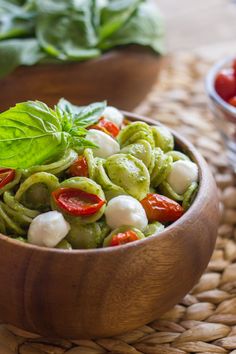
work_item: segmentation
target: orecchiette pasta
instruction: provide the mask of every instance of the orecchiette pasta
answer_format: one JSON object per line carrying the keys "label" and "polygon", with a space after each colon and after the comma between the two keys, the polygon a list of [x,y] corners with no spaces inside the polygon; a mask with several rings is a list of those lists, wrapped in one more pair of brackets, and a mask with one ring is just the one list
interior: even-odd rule
{"label": "orecchiette pasta", "polygon": [[123,189],[130,195],[139,200],[143,199],[149,191],[150,180],[150,176],[148,171],[146,167],[142,161],[133,156],[129,154],[117,154],[110,157],[106,160],[105,167],[108,175],[111,181]]}

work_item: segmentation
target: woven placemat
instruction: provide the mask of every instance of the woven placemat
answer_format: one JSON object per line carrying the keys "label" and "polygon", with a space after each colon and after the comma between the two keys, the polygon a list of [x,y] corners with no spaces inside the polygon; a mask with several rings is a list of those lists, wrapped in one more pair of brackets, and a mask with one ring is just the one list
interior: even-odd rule
{"label": "woven placemat", "polygon": [[228,53],[227,49],[223,51],[211,51],[211,57],[204,52],[177,54],[169,58],[166,65],[156,86],[143,105],[138,108],[137,112],[156,119],[173,128],[190,139],[206,158],[216,178],[220,196],[222,217],[216,247],[206,272],[192,291],[177,305],[160,319],[143,327],[118,337],[96,340],[81,340],[73,341],[44,339],[5,325],[0,325],[0,354],[100,354],[104,353],[123,354],[185,354],[189,353],[222,354],[236,354],[236,309],[236,190],[234,177],[228,166],[223,145],[219,136],[214,127],[213,118],[208,109],[204,89],[204,77],[213,61]]}

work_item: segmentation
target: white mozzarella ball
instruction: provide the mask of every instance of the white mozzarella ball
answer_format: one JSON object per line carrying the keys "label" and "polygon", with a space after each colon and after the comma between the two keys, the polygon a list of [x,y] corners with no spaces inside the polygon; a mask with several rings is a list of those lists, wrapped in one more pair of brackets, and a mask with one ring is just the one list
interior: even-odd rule
{"label": "white mozzarella ball", "polygon": [[129,225],[139,229],[144,230],[148,224],[147,217],[145,211],[140,202],[131,196],[121,195],[111,199],[108,203],[105,211],[106,221],[108,225],[112,229],[114,229],[124,225]]}
{"label": "white mozzarella ball", "polygon": [[57,211],[52,211],[41,214],[34,218],[30,225],[28,232],[28,239],[29,243],[40,246],[51,247],[55,247],[68,233],[70,229],[70,224],[66,221],[61,213]]}
{"label": "white mozzarella ball", "polygon": [[181,195],[186,192],[186,191],[191,184],[193,182],[197,182],[198,178],[198,168],[196,164],[190,161],[184,160],[179,160],[175,162],[174,162],[172,166],[172,168],[167,178],[167,181],[172,188],[175,192]]}
{"label": "white mozzarella ball", "polygon": [[90,129],[87,134],[86,138],[96,144],[99,148],[93,148],[94,156],[104,158],[106,158],[119,152],[120,150],[120,146],[117,141],[107,134],[101,131],[94,129]]}
{"label": "white mozzarella ball", "polygon": [[116,108],[111,106],[107,106],[104,111],[102,115],[104,118],[114,123],[119,127],[121,127],[122,123],[123,123],[124,117],[122,113]]}

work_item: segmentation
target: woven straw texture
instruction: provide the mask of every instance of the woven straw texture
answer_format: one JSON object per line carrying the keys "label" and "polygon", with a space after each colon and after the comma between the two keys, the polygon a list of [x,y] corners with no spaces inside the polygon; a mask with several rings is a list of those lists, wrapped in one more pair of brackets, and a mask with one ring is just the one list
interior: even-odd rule
{"label": "woven straw texture", "polygon": [[0,354],[101,354],[105,353],[122,354],[187,354],[191,353],[220,354],[236,354],[236,226],[236,190],[234,177],[228,166],[222,142],[212,123],[213,118],[208,109],[204,89],[204,77],[213,61],[225,54],[227,54],[227,49],[225,53],[216,51],[215,56],[208,57],[200,52],[188,54],[182,53],[170,57],[154,90],[139,109],[138,113],[154,118],[175,129],[192,141],[207,159],[216,178],[221,202],[221,220],[216,247],[208,267],[206,271],[192,291],[177,305],[160,319],[143,327],[115,338],[100,339],[92,341],[88,340],[69,341],[44,339],[5,325],[0,325]]}

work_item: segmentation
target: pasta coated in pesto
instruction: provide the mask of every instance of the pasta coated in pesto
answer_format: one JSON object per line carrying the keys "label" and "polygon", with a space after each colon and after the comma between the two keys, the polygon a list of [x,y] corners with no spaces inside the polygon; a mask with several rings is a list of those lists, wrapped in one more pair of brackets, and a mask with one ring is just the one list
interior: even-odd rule
{"label": "pasta coated in pesto", "polygon": [[64,155],[60,160],[50,164],[44,165],[34,166],[30,168],[23,170],[22,171],[23,175],[27,177],[35,173],[40,172],[47,172],[52,174],[57,175],[64,171],[75,161],[77,157],[77,153],[73,150],[72,149],[68,149]]}
{"label": "pasta coated in pesto", "polygon": [[193,182],[189,187],[185,193],[183,197],[183,201],[182,205],[185,210],[187,210],[191,205],[196,195],[198,188],[198,184],[195,182]]}
{"label": "pasta coated in pesto", "polygon": [[108,175],[112,182],[125,190],[126,193],[130,195],[139,200],[143,199],[147,195],[149,188],[150,182],[150,178],[149,173],[146,167],[142,161],[133,156],[129,154],[117,154],[110,157],[106,160],[105,167]]}
{"label": "pasta coated in pesto", "polygon": [[145,229],[143,233],[144,233],[145,237],[147,237],[158,234],[159,233],[164,230],[164,225],[158,222],[156,222],[152,223],[148,224],[148,225]]}
{"label": "pasta coated in pesto", "polygon": [[130,154],[140,160],[145,164],[148,169],[151,167],[152,163],[152,148],[149,142],[145,140],[141,139],[142,140],[139,140],[135,143],[129,145],[121,149],[121,153],[128,154]]}
{"label": "pasta coated in pesto", "polygon": [[98,161],[97,159],[96,174],[95,179],[98,184],[100,184],[103,189],[103,190],[105,194],[107,202],[108,201],[113,198],[120,195],[124,195],[127,194],[125,190],[120,186],[113,183],[107,174],[107,173],[104,167],[105,162],[101,159],[99,159]]}
{"label": "pasta coated in pesto", "polygon": [[174,148],[174,139],[171,133],[166,127],[162,126],[154,126],[153,128],[152,126],[152,131],[155,143],[155,146],[161,148],[163,152],[165,152],[172,151]]}
{"label": "pasta coated in pesto", "polygon": [[[179,151],[172,134],[166,127],[139,122],[130,123],[119,128],[112,120],[108,121],[102,114],[106,103],[95,104],[75,110],[68,101],[65,106],[56,107],[53,119],[58,119],[58,127],[64,124],[65,116],[69,115],[66,123],[69,130],[73,121],[80,122],[80,129],[74,128],[69,131],[75,137],[73,144],[59,154],[57,159],[46,161],[39,165],[16,169],[0,168],[0,232],[27,244],[33,243],[34,237],[29,237],[29,230],[34,223],[37,233],[37,240],[34,244],[54,247],[60,250],[87,249],[121,245],[161,233],[170,223],[176,220],[191,206],[198,191],[198,167],[183,151]],[[61,230],[57,230],[59,239],[53,239],[56,227],[49,217],[50,213],[59,215]],[[95,141],[99,142],[99,146],[85,139],[92,128]],[[115,142],[116,146],[115,154],[107,145],[109,141]],[[96,155],[95,150],[106,150],[106,154]],[[101,130],[105,134],[109,135],[109,139],[101,139]],[[47,240],[39,240],[43,235],[47,233]],[[96,139],[96,133],[100,130],[100,139]],[[113,108],[109,111],[117,114],[117,109]],[[50,119],[45,123],[50,126]],[[39,126],[43,127],[43,120]],[[124,115],[120,114],[121,121]]]}
{"label": "pasta coated in pesto", "polygon": [[141,139],[145,140],[149,142],[152,148],[154,148],[155,144],[154,139],[152,132],[152,131],[149,125],[143,122],[135,122],[131,124],[130,124],[121,130],[121,131],[118,136],[118,143],[119,141],[121,147],[123,147],[131,144],[136,142]]}
{"label": "pasta coated in pesto", "polygon": [[164,181],[163,181],[159,187],[161,193],[170,198],[177,201],[183,201],[184,197],[184,196],[179,194],[175,192],[169,184],[168,182]]}
{"label": "pasta coated in pesto", "polygon": [[72,248],[77,249],[84,249],[95,248],[99,246],[101,246],[103,240],[102,236],[102,230],[99,224],[96,222],[90,224],[84,225],[76,221],[72,221],[71,225],[71,229],[68,234],[66,238],[67,241],[71,244]]}
{"label": "pasta coated in pesto", "polygon": [[158,187],[161,183],[161,182],[165,180],[170,170],[173,160],[171,156],[164,154],[162,150],[160,148],[156,148],[153,150],[154,160],[154,164],[153,168],[151,172],[151,184],[154,188]]}

